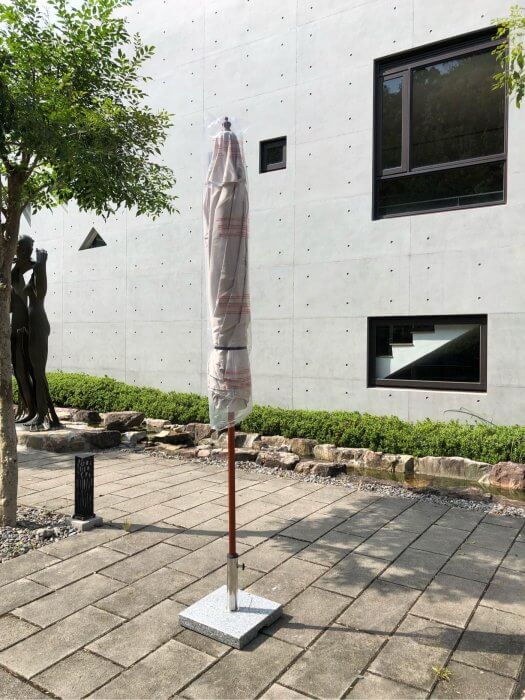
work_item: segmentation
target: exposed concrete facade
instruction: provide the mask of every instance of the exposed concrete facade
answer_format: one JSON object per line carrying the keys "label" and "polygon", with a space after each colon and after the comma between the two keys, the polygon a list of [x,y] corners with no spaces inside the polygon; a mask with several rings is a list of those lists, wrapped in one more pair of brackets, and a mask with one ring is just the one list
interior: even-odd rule
{"label": "exposed concrete facade", "polygon": [[[179,214],[153,222],[125,213],[106,222],[69,209],[34,217],[30,231],[39,245],[49,250],[50,279],[48,305],[52,328],[50,368],[110,375],[131,383],[205,393],[206,313],[203,294],[201,201],[203,177],[210,147],[204,125],[226,114],[244,125],[251,200],[250,230],[254,395],[255,403],[304,408],[351,409],[412,419],[454,417],[445,410],[463,407],[501,423],[525,422],[525,113],[510,106],[508,133],[508,192],[506,205],[372,221],[373,59],[489,26],[492,18],[506,14],[511,3],[504,0],[193,0],[136,0],[129,12],[133,27],[158,50],[149,66],[151,106],[166,108],[176,115],[164,158],[176,171]],[[488,314],[488,391],[480,393],[367,388],[367,317],[376,315]],[[258,141],[285,135],[288,140],[288,169],[258,174]],[[108,246],[84,251],[77,250],[94,224]]]}

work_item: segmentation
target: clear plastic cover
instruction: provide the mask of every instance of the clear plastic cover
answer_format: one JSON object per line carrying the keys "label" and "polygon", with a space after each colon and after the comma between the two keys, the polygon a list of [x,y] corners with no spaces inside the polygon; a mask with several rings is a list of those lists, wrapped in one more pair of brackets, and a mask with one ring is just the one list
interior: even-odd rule
{"label": "clear plastic cover", "polygon": [[207,263],[207,284],[209,315],[208,389],[210,424],[218,430],[241,421],[251,410],[250,333],[250,302],[248,282],[248,191],[241,135],[234,132],[227,118],[210,124],[207,131],[213,133],[212,139],[213,149],[206,179],[203,205],[205,258]]}

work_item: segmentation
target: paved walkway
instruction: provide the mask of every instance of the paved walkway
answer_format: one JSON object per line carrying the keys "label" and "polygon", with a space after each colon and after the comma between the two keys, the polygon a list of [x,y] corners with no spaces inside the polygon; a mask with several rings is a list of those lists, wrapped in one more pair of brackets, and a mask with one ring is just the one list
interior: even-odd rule
{"label": "paved walkway", "polygon": [[[0,565],[0,697],[17,698],[44,697],[45,692],[61,698],[296,698],[300,697],[401,698],[509,698],[516,691],[524,654],[525,604],[525,532],[522,521],[417,501],[242,472],[238,479],[239,549],[247,569],[240,575],[243,588],[284,603],[286,616],[240,652],[179,627],[178,611],[225,582],[226,472],[217,466],[150,458],[136,453],[110,452],[96,456],[96,511],[114,523],[97,531],[75,536]],[[22,503],[72,511],[72,457],[25,452],[22,456],[20,493]]]}

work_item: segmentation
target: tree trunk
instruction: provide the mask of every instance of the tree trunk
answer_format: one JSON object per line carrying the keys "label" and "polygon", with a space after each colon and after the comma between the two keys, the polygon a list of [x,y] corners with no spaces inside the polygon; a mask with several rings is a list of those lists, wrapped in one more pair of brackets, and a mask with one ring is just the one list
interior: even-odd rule
{"label": "tree trunk", "polygon": [[8,213],[6,224],[2,225],[3,232],[0,236],[0,526],[14,526],[16,522],[18,473],[17,452],[17,439],[13,406],[11,351],[10,332],[11,269],[16,249],[20,224],[20,212]]}

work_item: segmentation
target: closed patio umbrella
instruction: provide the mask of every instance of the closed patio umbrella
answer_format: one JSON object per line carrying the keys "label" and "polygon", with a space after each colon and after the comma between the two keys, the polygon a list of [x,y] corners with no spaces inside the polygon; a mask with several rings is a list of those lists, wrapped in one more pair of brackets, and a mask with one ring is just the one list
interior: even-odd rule
{"label": "closed patio umbrella", "polygon": [[210,424],[216,429],[228,428],[228,488],[229,500],[228,605],[230,610],[237,610],[237,559],[235,529],[235,425],[251,411],[251,379],[249,355],[250,301],[248,286],[248,196],[245,167],[238,138],[231,130],[231,124],[226,116],[222,131],[214,138],[213,153],[206,181],[204,201],[204,234],[208,281],[208,300],[211,335],[211,347],[208,359],[208,387]]}
{"label": "closed patio umbrella", "polygon": [[235,512],[235,425],[251,411],[251,381],[249,355],[250,337],[250,304],[248,286],[247,236],[248,232],[248,197],[245,167],[241,147],[235,134],[231,132],[231,124],[226,116],[222,131],[214,138],[213,153],[207,176],[204,200],[204,232],[208,280],[208,294],[211,346],[208,361],[208,387],[210,422],[215,429],[228,428],[228,533],[227,584],[209,593],[178,614],[182,626],[238,648],[243,648],[261,628],[272,624],[282,613],[282,605],[255,594],[238,589],[238,557],[236,549]]}

